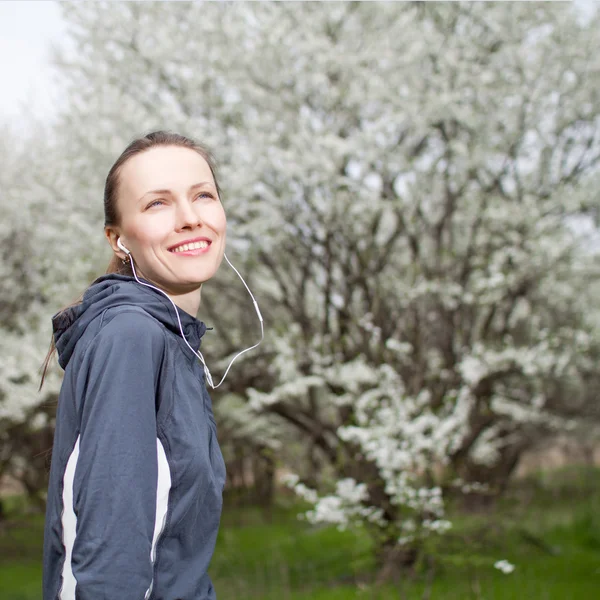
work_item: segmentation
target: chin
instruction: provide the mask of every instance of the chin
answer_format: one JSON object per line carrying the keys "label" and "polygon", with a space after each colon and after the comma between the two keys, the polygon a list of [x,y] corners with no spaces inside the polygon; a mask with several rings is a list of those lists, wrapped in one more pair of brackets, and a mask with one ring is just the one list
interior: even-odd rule
{"label": "chin", "polygon": [[192,287],[194,286],[199,288],[202,284],[208,281],[213,277],[215,273],[208,273],[204,274],[196,274],[188,276],[182,274],[177,283]]}

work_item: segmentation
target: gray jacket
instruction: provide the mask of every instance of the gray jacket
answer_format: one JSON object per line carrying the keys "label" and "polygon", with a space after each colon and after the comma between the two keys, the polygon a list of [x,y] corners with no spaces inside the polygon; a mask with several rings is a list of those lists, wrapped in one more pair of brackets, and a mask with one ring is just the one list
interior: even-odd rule
{"label": "gray jacket", "polygon": [[[225,468],[218,442],[210,398],[205,387],[203,369],[181,337],[172,304],[158,292],[140,285],[131,277],[112,274],[98,278],[86,291],[82,303],[54,316],[53,329],[61,367],[65,370],[58,406],[47,503],[43,564],[43,600],[213,600],[216,596],[207,570],[214,550],[221,515]],[[186,337],[193,349],[198,349],[206,326],[183,310],[178,309]]]}

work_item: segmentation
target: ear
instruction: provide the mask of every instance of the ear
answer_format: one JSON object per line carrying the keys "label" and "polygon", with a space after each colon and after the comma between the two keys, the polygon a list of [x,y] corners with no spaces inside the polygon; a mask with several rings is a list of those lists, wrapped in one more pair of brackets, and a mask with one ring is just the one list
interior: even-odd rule
{"label": "ear", "polygon": [[120,232],[116,229],[110,226],[106,226],[104,230],[105,235],[113,251],[119,258],[123,259],[127,258],[125,254],[117,245],[117,241],[120,236]]}

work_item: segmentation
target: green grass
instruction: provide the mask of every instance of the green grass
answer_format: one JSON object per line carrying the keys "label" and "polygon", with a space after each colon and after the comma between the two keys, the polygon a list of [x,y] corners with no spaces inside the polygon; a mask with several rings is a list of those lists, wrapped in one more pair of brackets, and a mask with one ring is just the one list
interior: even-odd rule
{"label": "green grass", "polygon": [[42,597],[40,591],[42,574],[41,559],[43,532],[43,519],[40,515],[30,516],[13,510],[8,513],[12,516],[7,523],[0,524],[0,600],[38,600]]}
{"label": "green grass", "polygon": [[[571,470],[553,474],[552,478],[542,475],[515,486],[494,512],[476,515],[454,514],[454,529],[442,540],[437,558],[429,566],[403,576],[399,584],[381,587],[372,583],[376,571],[370,539],[362,532],[340,532],[330,527],[312,527],[296,518],[298,506],[278,506],[267,520],[256,508],[226,508],[211,572],[220,600],[421,600],[509,600],[586,600],[598,597],[600,587],[600,471]],[[40,600],[42,519],[25,514],[14,504],[10,526],[0,528],[0,600]],[[493,568],[494,561],[505,558],[517,566],[508,576]]]}

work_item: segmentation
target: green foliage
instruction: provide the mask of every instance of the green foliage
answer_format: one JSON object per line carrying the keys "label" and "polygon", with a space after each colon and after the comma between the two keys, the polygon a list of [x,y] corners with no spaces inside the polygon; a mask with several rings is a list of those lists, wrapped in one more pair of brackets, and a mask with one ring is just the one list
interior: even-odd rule
{"label": "green foliage", "polygon": [[[420,600],[424,598],[447,600],[507,600],[515,598],[554,600],[594,598],[600,583],[600,520],[596,511],[600,497],[600,471],[570,469],[550,478],[543,474],[513,486],[505,499],[492,511],[479,514],[462,514],[453,509],[454,529],[435,547],[435,560],[421,563],[394,584],[378,586],[373,583],[377,570],[369,537],[365,532],[340,532],[332,527],[313,527],[295,517],[304,507],[297,505],[276,505],[268,516],[259,508],[226,508],[211,572],[220,600]],[[43,518],[26,514],[27,507],[14,500],[6,502],[9,519],[0,525],[0,600],[39,600],[41,583],[41,546]],[[515,571],[507,576],[492,566],[501,558],[515,564]]]}

